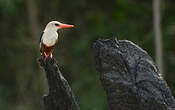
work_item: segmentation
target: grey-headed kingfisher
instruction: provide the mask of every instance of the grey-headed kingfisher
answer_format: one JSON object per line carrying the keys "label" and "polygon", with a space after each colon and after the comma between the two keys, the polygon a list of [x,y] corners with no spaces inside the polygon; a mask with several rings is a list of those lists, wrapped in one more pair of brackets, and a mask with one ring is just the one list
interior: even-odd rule
{"label": "grey-headed kingfisher", "polygon": [[41,54],[45,56],[47,59],[49,55],[51,59],[53,57],[52,53],[53,53],[54,46],[55,46],[58,40],[58,32],[57,34],[58,29],[66,28],[70,28],[74,26],[72,25],[64,24],[57,21],[52,21],[48,23],[45,28],[40,38],[40,48]]}

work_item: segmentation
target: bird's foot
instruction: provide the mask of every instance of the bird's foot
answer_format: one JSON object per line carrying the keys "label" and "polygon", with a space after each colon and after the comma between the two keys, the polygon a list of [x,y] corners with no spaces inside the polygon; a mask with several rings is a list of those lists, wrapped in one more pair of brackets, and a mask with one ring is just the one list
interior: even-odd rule
{"label": "bird's foot", "polygon": [[47,59],[48,57],[48,56],[44,51],[44,55]]}
{"label": "bird's foot", "polygon": [[52,60],[53,56],[52,53],[50,53],[50,57]]}

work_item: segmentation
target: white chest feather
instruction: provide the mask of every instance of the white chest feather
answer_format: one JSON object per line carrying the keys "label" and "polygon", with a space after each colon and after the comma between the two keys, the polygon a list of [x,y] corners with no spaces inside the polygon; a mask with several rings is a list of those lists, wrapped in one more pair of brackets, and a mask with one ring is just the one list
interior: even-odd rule
{"label": "white chest feather", "polygon": [[47,32],[44,32],[43,38],[43,42],[46,46],[50,47],[48,46],[52,46],[55,45],[56,41],[57,43],[58,35],[56,31],[46,31]]}

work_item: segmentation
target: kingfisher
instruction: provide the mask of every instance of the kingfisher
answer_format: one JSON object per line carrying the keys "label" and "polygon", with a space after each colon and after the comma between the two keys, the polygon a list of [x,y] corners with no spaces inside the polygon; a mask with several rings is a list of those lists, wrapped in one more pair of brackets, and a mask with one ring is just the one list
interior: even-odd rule
{"label": "kingfisher", "polygon": [[58,41],[58,34],[57,32],[59,29],[68,28],[74,27],[74,25],[64,24],[57,21],[52,21],[48,23],[45,28],[41,35],[40,40],[40,49],[41,55],[44,55],[47,59],[49,55],[52,60],[53,55],[52,55],[54,47],[57,43]]}

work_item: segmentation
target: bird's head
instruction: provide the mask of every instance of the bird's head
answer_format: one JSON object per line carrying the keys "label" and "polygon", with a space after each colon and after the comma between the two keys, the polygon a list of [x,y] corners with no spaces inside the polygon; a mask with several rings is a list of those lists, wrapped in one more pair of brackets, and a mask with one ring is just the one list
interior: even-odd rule
{"label": "bird's head", "polygon": [[59,29],[65,28],[69,28],[74,27],[73,25],[65,24],[61,23],[57,21],[52,21],[50,22],[46,25],[44,32],[45,31],[49,30],[56,31]]}

